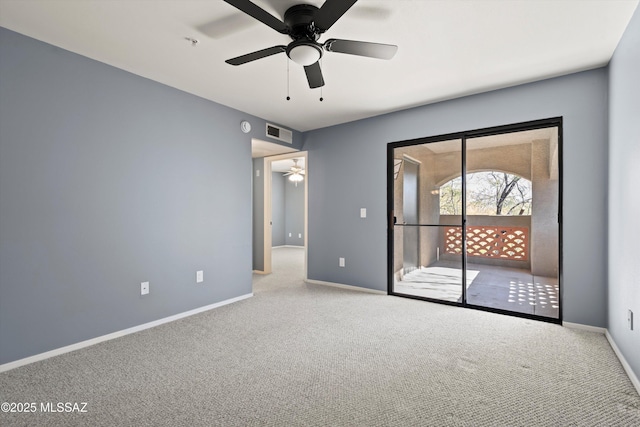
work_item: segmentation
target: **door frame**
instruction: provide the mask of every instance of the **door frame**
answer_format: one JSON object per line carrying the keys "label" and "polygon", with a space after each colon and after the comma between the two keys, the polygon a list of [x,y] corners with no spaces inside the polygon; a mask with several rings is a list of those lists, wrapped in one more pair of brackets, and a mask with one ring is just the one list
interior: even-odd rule
{"label": "door frame", "polygon": [[264,212],[263,235],[263,269],[262,274],[270,274],[272,271],[272,162],[282,160],[298,158],[304,158],[305,163],[304,196],[304,220],[303,233],[304,261],[304,275],[303,279],[307,281],[308,249],[308,184],[309,172],[308,151],[297,151],[263,158],[264,188],[264,193],[263,208]]}
{"label": "door frame", "polygon": [[[387,143],[387,211],[388,215],[387,228],[387,294],[391,295],[474,309],[553,323],[562,324],[563,314],[563,296],[564,292],[563,279],[563,127],[563,117],[559,116],[550,118],[445,134]],[[467,252],[463,249],[462,264],[462,299],[461,303],[430,298],[414,295],[396,293],[393,289],[394,277],[394,149],[399,148],[436,142],[458,139],[462,141],[461,164],[462,176],[466,175],[466,139],[482,137],[553,127],[557,128],[558,134],[558,272],[559,301],[558,318],[553,318],[489,307],[468,304],[466,300],[466,286]],[[466,203],[465,178],[462,183],[463,220],[461,226],[466,228],[466,211],[463,207]],[[462,232],[462,247],[466,247],[466,233]]]}

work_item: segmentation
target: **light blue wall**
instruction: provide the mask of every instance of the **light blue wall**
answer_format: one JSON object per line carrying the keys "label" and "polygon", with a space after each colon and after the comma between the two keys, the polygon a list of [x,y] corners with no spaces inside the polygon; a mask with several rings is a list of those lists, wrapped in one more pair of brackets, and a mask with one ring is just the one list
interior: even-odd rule
{"label": "light blue wall", "polygon": [[272,172],[272,245],[273,247],[286,245],[293,246],[304,246],[304,183],[296,185],[278,172]]}
{"label": "light blue wall", "polygon": [[[604,68],[434,104],[305,133],[304,146],[314,164],[313,174],[309,178],[309,221],[308,278],[386,291],[387,286],[386,145],[391,142],[560,116],[564,117],[564,272],[563,277],[564,321],[603,327],[607,324],[607,250],[607,107],[608,103],[607,70]],[[338,257],[346,257],[346,268],[338,267]],[[362,207],[367,208],[367,218],[361,220],[359,213]]]}
{"label": "light blue wall", "polygon": [[295,246],[304,246],[304,182],[299,183],[297,186],[286,178],[285,183],[285,205],[284,209],[285,213],[285,237],[286,245]]}
{"label": "light blue wall", "polygon": [[[265,121],[4,29],[0,29],[0,362],[1,364],[252,292],[251,273],[251,137],[264,138]],[[240,132],[239,122],[247,118],[255,129],[249,135]],[[150,280],[151,294],[141,298],[139,284]],[[195,285],[195,270],[204,270],[205,283]],[[294,145],[300,146],[300,134],[295,135]]]}
{"label": "light blue wall", "polygon": [[252,160],[253,168],[253,175],[252,182],[253,186],[252,193],[252,219],[252,240],[253,244],[252,255],[253,260],[252,265],[253,270],[260,271],[264,271],[264,180],[264,158],[257,158]]}
{"label": "light blue wall", "polygon": [[[635,372],[636,376],[640,377],[640,259],[637,254],[640,240],[640,39],[640,7],[631,20],[623,37],[616,50],[609,67],[610,106],[609,111],[609,141],[610,145],[609,160],[609,240],[608,297],[609,307],[608,328],[617,345]],[[629,330],[627,323],[627,314],[630,309],[634,311],[634,331]]]}
{"label": "light blue wall", "polygon": [[286,244],[285,237],[285,199],[285,179],[282,173],[272,172],[272,246],[282,246]]}

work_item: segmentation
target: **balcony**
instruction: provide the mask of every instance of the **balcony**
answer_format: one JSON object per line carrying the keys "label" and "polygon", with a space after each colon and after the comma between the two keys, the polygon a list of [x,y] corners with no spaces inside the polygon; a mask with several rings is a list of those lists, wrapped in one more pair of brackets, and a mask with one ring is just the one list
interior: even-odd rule
{"label": "balcony", "polygon": [[[558,317],[559,303],[559,293],[557,275],[557,254],[553,248],[531,237],[532,216],[504,216],[468,215],[467,220],[467,303],[469,304],[549,317]],[[447,224],[461,223],[462,217],[453,215],[441,215],[437,238],[433,234],[434,230],[423,228],[419,229],[421,258],[425,261],[420,268],[410,271],[401,270],[397,272],[394,287],[396,292],[442,300],[461,302],[462,292],[462,227]],[[402,239],[403,230],[397,230],[398,238]]]}

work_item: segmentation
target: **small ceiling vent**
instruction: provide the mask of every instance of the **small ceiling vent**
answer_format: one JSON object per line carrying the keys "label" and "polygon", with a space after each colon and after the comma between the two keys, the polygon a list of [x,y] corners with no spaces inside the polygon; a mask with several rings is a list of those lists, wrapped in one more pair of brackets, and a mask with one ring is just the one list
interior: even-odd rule
{"label": "small ceiling vent", "polygon": [[267,123],[266,126],[266,136],[291,144],[292,142],[292,131],[287,129],[283,128]]}

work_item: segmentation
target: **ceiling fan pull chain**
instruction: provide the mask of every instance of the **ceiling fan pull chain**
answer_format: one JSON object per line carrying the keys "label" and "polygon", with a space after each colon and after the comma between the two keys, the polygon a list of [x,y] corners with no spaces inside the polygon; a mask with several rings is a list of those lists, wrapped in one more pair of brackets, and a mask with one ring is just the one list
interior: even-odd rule
{"label": "ceiling fan pull chain", "polygon": [[[321,97],[320,95],[319,101],[322,102],[324,100],[323,95],[323,86],[320,86],[321,92]],[[321,69],[322,69],[322,59],[319,60],[319,61]]]}
{"label": "ceiling fan pull chain", "polygon": [[287,95],[286,99],[288,102],[291,98],[290,97],[289,89],[290,91],[289,73],[289,62],[290,62],[288,57],[286,57],[287,65]]}

